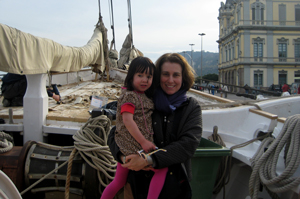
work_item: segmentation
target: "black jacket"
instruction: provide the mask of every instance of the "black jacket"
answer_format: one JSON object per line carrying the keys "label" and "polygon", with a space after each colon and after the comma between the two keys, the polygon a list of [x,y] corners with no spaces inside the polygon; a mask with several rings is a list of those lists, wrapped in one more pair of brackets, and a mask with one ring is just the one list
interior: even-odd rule
{"label": "black jacket", "polygon": [[[152,116],[154,133],[154,142],[159,148],[163,148],[167,150],[167,152],[157,152],[151,156],[155,162],[155,168],[160,168],[169,167],[176,165],[175,168],[178,168],[178,165],[184,164],[183,170],[185,170],[189,181],[191,180],[191,159],[200,142],[202,134],[202,114],[199,102],[193,98],[188,98],[188,100],[175,110],[172,114],[167,115],[154,109]],[[120,153],[119,149],[114,140],[114,133],[111,133],[108,138],[108,144],[113,155],[117,161],[122,162],[119,158]],[[146,172],[135,172],[131,171],[128,177],[128,181],[134,182],[133,178],[139,179],[143,179],[144,173]],[[144,182],[146,180],[138,180]],[[135,189],[133,185],[131,189]],[[138,196],[136,198],[144,198]]]}
{"label": "black jacket", "polygon": [[159,148],[163,148],[167,150],[167,152],[160,152],[156,153],[151,156],[154,160],[156,164],[155,168],[161,168],[180,163],[184,163],[187,174],[190,181],[191,179],[191,159],[196,149],[199,145],[202,134],[202,115],[201,108],[199,103],[196,99],[192,98],[188,98],[188,100],[175,110],[172,114],[168,115],[164,115],[163,113],[156,110],[152,115],[154,134],[154,142]]}

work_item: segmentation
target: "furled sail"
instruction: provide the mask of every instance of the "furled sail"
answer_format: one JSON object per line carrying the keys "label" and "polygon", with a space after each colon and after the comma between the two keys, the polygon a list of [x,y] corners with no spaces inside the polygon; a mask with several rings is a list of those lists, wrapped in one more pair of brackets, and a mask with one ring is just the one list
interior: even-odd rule
{"label": "furled sail", "polygon": [[118,62],[118,68],[126,70],[128,70],[130,64],[133,59],[139,56],[144,56],[142,52],[135,48],[132,44],[131,34],[128,34],[122,46],[122,48],[120,51],[120,58]]}
{"label": "furled sail", "polygon": [[96,70],[104,72],[105,68],[102,33],[98,28],[95,28],[93,35],[86,45],[82,47],[74,47],[64,46],[51,40],[34,36],[28,33],[25,33],[19,30],[0,23],[0,71],[18,74],[38,74],[52,72],[63,72],[78,71],[83,67],[91,65],[101,67]]}

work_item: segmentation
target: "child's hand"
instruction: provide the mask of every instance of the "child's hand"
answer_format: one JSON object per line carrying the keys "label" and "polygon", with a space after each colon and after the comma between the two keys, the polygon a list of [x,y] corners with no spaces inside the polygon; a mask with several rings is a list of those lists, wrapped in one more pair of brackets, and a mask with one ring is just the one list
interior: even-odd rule
{"label": "child's hand", "polygon": [[141,144],[142,147],[145,152],[148,153],[156,149],[156,146],[151,142],[147,140],[145,142]]}

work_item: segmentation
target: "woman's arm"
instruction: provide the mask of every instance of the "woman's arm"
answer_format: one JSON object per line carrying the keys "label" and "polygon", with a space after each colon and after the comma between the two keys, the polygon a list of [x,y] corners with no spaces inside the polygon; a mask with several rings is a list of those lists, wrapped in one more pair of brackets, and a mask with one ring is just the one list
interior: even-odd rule
{"label": "woman's arm", "polygon": [[[162,132],[157,132],[154,127],[156,137],[155,142],[159,148],[163,148],[167,150],[167,152],[158,152],[151,155],[152,160],[154,164],[153,165],[154,168],[161,168],[168,167],[175,164],[183,163],[192,157],[196,149],[199,145],[202,134],[202,116],[200,104],[193,100],[192,99],[190,106],[187,107],[183,113],[179,113],[177,117],[180,117],[180,121],[178,127],[178,132],[170,132],[175,135],[177,133],[177,140],[170,143],[164,143],[170,141],[164,140]],[[147,165],[152,164],[146,161],[138,155],[131,155],[126,157],[126,161],[132,159],[123,166],[129,169],[137,171],[142,169]],[[158,121],[154,121],[161,128],[163,124],[159,123]],[[154,115],[155,117],[159,115]]]}
{"label": "woman's arm", "polygon": [[131,170],[137,171],[142,170],[146,168],[148,168],[149,164],[147,161],[138,155],[137,154],[134,154],[126,156],[126,163],[122,165],[124,167]]}
{"label": "woman's arm", "polygon": [[[168,152],[159,152],[151,155],[155,162],[155,168],[161,168],[168,167],[172,165],[185,162],[192,157],[196,149],[199,145],[202,134],[202,116],[200,104],[196,100],[191,98],[188,106],[182,111],[179,110],[174,113],[178,115],[174,117],[180,116],[179,124],[176,124],[176,121],[173,121],[173,126],[170,128],[169,126],[166,134],[166,138],[164,139],[161,132],[158,135],[154,126],[154,131],[156,135],[155,143],[161,148],[163,147]],[[174,130],[174,124],[177,127]]]}

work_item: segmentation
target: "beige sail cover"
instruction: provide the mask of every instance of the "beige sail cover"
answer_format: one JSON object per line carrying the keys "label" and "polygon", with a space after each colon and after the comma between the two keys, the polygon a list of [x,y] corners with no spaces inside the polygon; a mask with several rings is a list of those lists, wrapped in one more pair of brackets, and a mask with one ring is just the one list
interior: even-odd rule
{"label": "beige sail cover", "polygon": [[37,37],[0,23],[0,71],[18,74],[37,74],[46,73],[50,71],[61,72],[78,71],[82,68],[91,64],[95,64],[101,67],[99,71],[104,71],[105,67],[104,62],[104,58],[102,42],[102,32],[97,28],[95,28],[94,33],[92,37],[84,47],[71,47],[62,45],[49,39]]}

